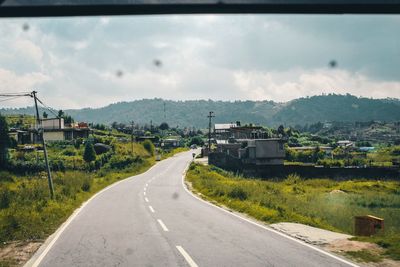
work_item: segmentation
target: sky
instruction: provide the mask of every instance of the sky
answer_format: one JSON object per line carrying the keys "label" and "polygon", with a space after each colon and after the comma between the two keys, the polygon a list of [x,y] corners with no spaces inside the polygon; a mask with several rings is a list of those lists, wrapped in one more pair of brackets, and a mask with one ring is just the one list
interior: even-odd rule
{"label": "sky", "polygon": [[[134,16],[0,19],[0,93],[38,91],[41,99],[49,106],[59,109],[63,109],[106,106],[111,103],[147,98],[160,98],[176,100],[201,99],[226,100],[269,100],[283,102],[301,97],[332,93],[378,98],[400,98],[400,16],[368,15],[166,15],[162,16]],[[30,98],[20,98],[13,100],[0,102],[0,107],[24,107],[34,104]]]}

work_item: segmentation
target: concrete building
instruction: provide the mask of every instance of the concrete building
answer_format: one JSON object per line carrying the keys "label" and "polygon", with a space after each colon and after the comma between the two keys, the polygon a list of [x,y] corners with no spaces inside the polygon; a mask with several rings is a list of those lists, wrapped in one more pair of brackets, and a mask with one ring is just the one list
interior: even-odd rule
{"label": "concrete building", "polygon": [[240,159],[242,163],[259,165],[283,165],[285,156],[284,141],[278,138],[272,138],[268,139],[245,139],[237,140],[237,142],[232,143],[221,143],[217,144],[217,148],[215,152],[227,154],[228,155]]}
{"label": "concrete building", "polygon": [[47,118],[41,120],[43,129],[46,130],[52,130],[57,129],[57,130],[66,128],[65,127],[64,120],[63,118],[51,118],[47,119]]}
{"label": "concrete building", "polygon": [[245,163],[249,163],[257,165],[283,165],[285,156],[284,141],[278,138],[272,138],[270,139],[259,139],[249,140],[246,147],[239,150],[239,158]]}
{"label": "concrete building", "polygon": [[246,125],[242,126],[239,120],[235,123],[214,124],[214,136],[218,144],[218,140],[239,139],[265,139],[269,137],[265,129],[261,126]]}
{"label": "concrete building", "polygon": [[[50,119],[42,119],[43,134],[45,141],[64,141],[73,140],[79,138],[89,138],[90,129],[86,123],[74,123],[69,126],[71,127],[66,127],[63,118],[54,118]],[[24,144],[39,143],[41,142],[41,138],[37,130],[37,126],[34,128],[32,128],[26,131],[17,130],[16,133],[12,133],[12,137],[16,138],[18,144]]]}

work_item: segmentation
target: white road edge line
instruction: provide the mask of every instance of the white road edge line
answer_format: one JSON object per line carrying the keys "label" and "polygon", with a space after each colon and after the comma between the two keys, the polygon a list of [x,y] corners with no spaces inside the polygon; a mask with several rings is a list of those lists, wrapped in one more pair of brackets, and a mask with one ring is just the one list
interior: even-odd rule
{"label": "white road edge line", "polygon": [[168,232],[169,231],[165,224],[159,219],[157,219],[158,222],[164,231]]}
{"label": "white road edge line", "polygon": [[291,240],[312,249],[337,260],[354,267],[360,267],[360,266],[353,263],[337,256],[329,253],[323,250],[306,243],[302,241],[292,237],[273,229],[255,222],[224,209],[204,200],[201,198],[193,194],[186,186],[184,180],[185,182],[185,175],[188,169],[191,162],[192,162],[191,160],[183,172],[182,177],[182,185],[184,189],[188,194],[206,204],[213,207],[218,209],[226,213],[252,224],[274,233]]}
{"label": "white road edge line", "polygon": [[145,201],[148,202],[149,202],[148,198],[146,197],[145,196]]}
{"label": "white road edge line", "polygon": [[152,213],[155,213],[155,211],[152,206],[149,206],[149,210],[150,209]]}
{"label": "white road edge line", "polygon": [[183,248],[184,247],[179,246],[175,246],[182,255],[190,266],[193,267],[198,267],[198,266],[190,256]]}
{"label": "white road edge line", "polygon": [[[131,179],[139,175],[141,175],[145,173],[150,171],[158,165],[159,164],[155,164],[145,172],[137,175],[133,176],[127,178],[112,184],[108,186],[102,190],[98,192],[85,202],[78,208],[77,208],[67,220],[53,233],[54,237],[50,236],[48,237],[53,239],[46,245],[47,240],[42,244],[46,246],[44,249],[38,257],[33,263],[30,263],[30,259],[24,266],[38,267],[41,262],[54,245],[58,239],[64,231],[69,225],[78,215],[83,208],[91,201],[96,198],[96,197],[102,193],[121,183],[126,182]],[[34,254],[32,257],[36,256]],[[41,248],[40,246],[39,251]],[[27,265],[30,264],[32,265]]]}

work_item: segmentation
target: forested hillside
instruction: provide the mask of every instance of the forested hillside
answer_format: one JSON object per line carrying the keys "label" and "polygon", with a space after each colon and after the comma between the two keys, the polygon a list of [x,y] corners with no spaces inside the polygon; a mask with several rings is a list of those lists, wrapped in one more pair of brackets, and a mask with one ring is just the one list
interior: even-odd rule
{"label": "forested hillside", "polygon": [[[115,121],[126,123],[131,121],[142,124],[159,124],[165,120],[169,125],[178,127],[193,126],[199,128],[206,128],[208,123],[207,115],[209,111],[214,111],[215,115],[214,122],[233,122],[238,120],[244,123],[249,123],[273,126],[281,124],[288,126],[311,124],[316,122],[335,121],[369,121],[373,120],[382,121],[400,121],[400,101],[396,99],[377,99],[361,98],[350,95],[334,95],[330,94],[297,99],[286,103],[278,103],[271,101],[223,101],[201,100],[177,101],[157,99],[147,99],[111,104],[105,107],[93,109],[89,108],[70,110],[65,110],[66,114],[70,115],[79,121],[110,124]],[[33,108],[29,107],[21,109],[0,109],[1,114],[33,114]]]}

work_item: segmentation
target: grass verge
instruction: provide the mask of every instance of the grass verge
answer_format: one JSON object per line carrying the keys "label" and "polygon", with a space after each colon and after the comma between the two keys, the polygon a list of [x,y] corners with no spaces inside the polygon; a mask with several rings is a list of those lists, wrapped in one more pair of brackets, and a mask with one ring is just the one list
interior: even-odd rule
{"label": "grass verge", "polygon": [[[106,187],[116,182],[124,179],[144,172],[154,165],[155,161],[154,157],[147,153],[138,145],[135,149],[136,157],[128,162],[121,152],[107,164],[99,170],[94,172],[90,172],[77,170],[69,170],[62,172],[53,172],[53,177],[55,192],[55,198],[50,200],[46,174],[40,173],[33,175],[25,176],[20,176],[6,172],[0,172],[0,243],[3,247],[17,241],[24,243],[28,243],[34,241],[43,240],[55,231],[73,212],[77,208],[92,196]],[[17,266],[21,264],[16,262],[12,257],[0,258],[0,266]],[[180,148],[167,154],[167,156],[171,156],[182,151]]]}
{"label": "grass verge", "polygon": [[[217,202],[234,210],[245,213],[257,219],[269,223],[284,222],[297,222],[325,229],[344,233],[353,234],[354,230],[354,216],[359,215],[371,214],[385,219],[385,232],[373,238],[364,238],[365,241],[375,242],[385,249],[385,255],[395,260],[399,259],[400,234],[400,182],[388,181],[357,180],[351,181],[338,181],[327,179],[304,179],[296,175],[290,175],[283,181],[252,179],[245,178],[212,166],[206,166],[193,163],[189,168],[186,178],[191,184],[194,190],[202,194],[206,199]],[[360,252],[357,256],[363,256],[367,259],[365,252]]]}

